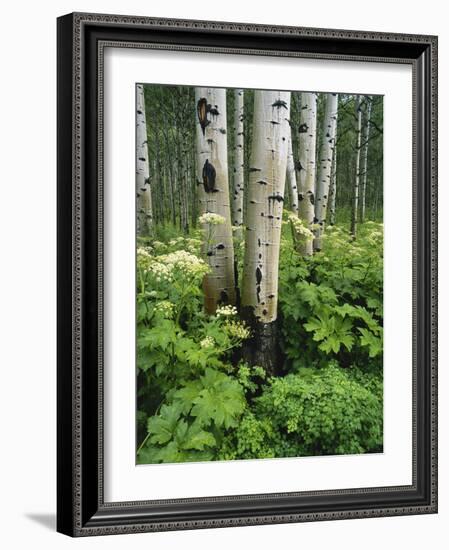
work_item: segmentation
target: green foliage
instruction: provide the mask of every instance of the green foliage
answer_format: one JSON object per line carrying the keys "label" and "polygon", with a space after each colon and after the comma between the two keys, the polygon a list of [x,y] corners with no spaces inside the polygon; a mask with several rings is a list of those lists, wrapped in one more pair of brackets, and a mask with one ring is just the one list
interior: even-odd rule
{"label": "green foliage", "polygon": [[319,369],[302,368],[297,374],[290,374],[282,378],[272,379],[270,386],[255,400],[252,410],[247,412],[237,429],[229,436],[220,455],[226,459],[239,458],[277,457],[359,453],[378,451],[382,451],[382,383],[372,383],[370,389],[365,386],[365,375],[358,370],[355,375],[331,362],[326,367]]}
{"label": "green foliage", "polygon": [[235,427],[246,406],[245,393],[251,391],[252,378],[261,374],[251,369],[245,374],[243,365],[240,369],[231,362],[233,352],[249,335],[249,331],[237,317],[237,310],[224,306],[213,316],[206,316],[203,312],[202,278],[209,268],[198,256],[196,239],[177,238],[165,243],[146,240],[138,250],[137,340],[138,394],[138,435],[141,442],[138,452],[138,462],[173,462],[195,460],[209,460],[215,457],[217,446],[228,430]]}
{"label": "green foliage", "polygon": [[344,230],[336,226],[327,228],[324,238],[325,242],[324,249],[310,258],[301,258],[288,241],[284,241],[280,278],[280,308],[282,315],[283,346],[287,359],[287,370],[297,370],[303,367],[326,365],[330,359],[337,359],[341,366],[360,365],[367,369],[382,369],[382,339],[383,331],[382,292],[383,286],[382,241],[383,229],[381,224],[367,222],[361,226],[358,240],[353,242]]}
{"label": "green foliage", "polygon": [[184,388],[175,393],[174,398],[175,402],[180,400],[183,407],[184,412],[189,412],[192,417],[203,426],[209,426],[213,424],[219,428],[223,427],[228,428],[235,426],[238,418],[245,408],[245,404],[243,390],[238,381],[223,373],[212,369],[206,369],[205,374],[200,377],[200,379],[186,384]]}
{"label": "green foliage", "polygon": [[183,462],[195,460],[210,460],[214,456],[209,449],[217,445],[213,434],[203,430],[200,424],[194,422],[189,424],[181,414],[181,405],[173,404],[169,406],[163,405],[158,416],[151,417],[148,421],[148,433],[151,434],[146,443],[138,452],[138,462],[143,463],[176,462]]}
{"label": "green foliage", "polygon": [[225,432],[231,428],[235,427],[246,406],[243,389],[237,380],[217,370],[207,368],[204,374],[197,379],[185,382],[181,388],[171,393],[171,401],[169,405],[162,405],[158,414],[148,418],[148,437],[146,443],[138,452],[138,460],[145,463],[150,457],[152,462],[174,462],[196,460],[209,460],[213,458],[217,443],[222,440]]}
{"label": "green foliage", "polygon": [[[280,344],[285,358],[283,376],[268,379],[263,368],[246,364],[241,358],[241,346],[250,333],[234,308],[224,307],[210,317],[203,313],[202,279],[208,267],[200,258],[200,234],[179,238],[167,227],[163,243],[158,237],[139,241],[137,281],[138,451],[138,463],[155,463],[264,458],[375,452],[382,451],[382,321],[382,225],[370,221],[360,225],[358,240],[354,242],[343,227],[329,227],[325,233],[323,251],[305,259],[296,253],[289,221],[284,225],[281,247],[279,307]],[[242,248],[239,244],[237,258],[241,264]]]}

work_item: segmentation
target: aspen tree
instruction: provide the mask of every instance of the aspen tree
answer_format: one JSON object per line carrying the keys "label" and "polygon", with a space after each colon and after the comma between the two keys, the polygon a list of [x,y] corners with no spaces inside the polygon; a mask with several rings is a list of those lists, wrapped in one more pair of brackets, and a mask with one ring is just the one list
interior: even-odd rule
{"label": "aspen tree", "polygon": [[288,150],[287,163],[287,182],[289,190],[290,202],[292,212],[297,215],[298,213],[298,190],[297,186],[295,166],[293,152],[291,129],[289,124]]}
{"label": "aspen tree", "polygon": [[370,97],[367,97],[366,117],[364,130],[363,137],[363,167],[361,175],[362,176],[361,187],[361,201],[360,222],[362,223],[365,221],[366,203],[367,170],[368,164],[368,157],[369,147],[371,118],[372,102]]}
{"label": "aspen tree", "polygon": [[329,192],[329,225],[335,225],[336,210],[335,212],[336,206],[337,180],[337,143],[336,145],[333,154],[331,174],[331,182]]}
{"label": "aspen tree", "polygon": [[[229,195],[228,174],[226,106],[226,90],[215,88],[195,88],[196,139],[196,165],[200,214],[216,214],[215,221],[201,223],[204,234],[203,255],[211,270],[204,278],[203,285],[205,300],[205,311],[212,315],[219,304],[235,304],[236,298],[234,267],[234,256]],[[216,225],[217,219],[222,221]]]}
{"label": "aspen tree", "polygon": [[[244,90],[240,89],[234,89],[234,124],[233,128],[235,144],[232,189],[233,194],[232,199],[232,224],[239,228],[243,225],[244,184],[244,131],[243,127],[244,115]],[[239,236],[241,236],[241,228],[239,230]]]}
{"label": "aspen tree", "polygon": [[338,108],[338,94],[330,93],[326,95],[326,104],[325,115],[323,121],[321,144],[319,155],[319,162],[318,175],[316,183],[315,212],[315,221],[318,226],[315,233],[315,237],[313,245],[315,250],[321,250],[322,242],[321,238],[325,228],[330,181],[331,177],[332,159],[335,142],[337,124]]}
{"label": "aspen tree", "polygon": [[334,225],[336,216],[336,204],[337,182],[337,156],[338,152],[337,133],[337,129],[336,127],[335,136],[335,140],[332,158],[331,177],[330,181],[328,209],[328,213],[329,225]]}
{"label": "aspen tree", "polygon": [[137,84],[136,89],[136,184],[137,206],[137,234],[141,236],[148,236],[151,232],[153,215],[148,154],[148,142],[146,121],[144,88],[142,84]]}
{"label": "aspen tree", "polygon": [[355,239],[357,235],[358,215],[359,192],[360,176],[360,167],[361,145],[361,137],[362,115],[360,96],[357,96],[355,104],[355,111],[357,123],[356,124],[356,158],[355,171],[353,183],[352,208],[350,232],[353,238]]}
{"label": "aspen tree", "polygon": [[287,92],[256,90],[254,96],[253,136],[247,195],[247,210],[244,264],[242,286],[242,314],[252,328],[252,339],[246,344],[246,360],[265,368],[270,374],[275,371],[277,363],[277,346],[276,327],[278,296],[278,279],[280,242],[287,162],[289,128],[290,98],[291,94]]}
{"label": "aspen tree", "polygon": [[[301,104],[299,134],[298,143],[298,161],[296,167],[299,185],[299,203],[298,214],[300,218],[311,231],[314,221],[314,192],[316,172],[316,138],[317,116],[317,93],[301,93]],[[313,255],[313,244],[311,240],[301,243],[301,253],[304,255]]]}

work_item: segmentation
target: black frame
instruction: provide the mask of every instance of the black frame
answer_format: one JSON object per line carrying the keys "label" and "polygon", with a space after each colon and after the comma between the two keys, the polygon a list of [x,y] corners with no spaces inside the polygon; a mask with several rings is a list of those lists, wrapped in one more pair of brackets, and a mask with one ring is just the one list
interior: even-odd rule
{"label": "black frame", "polygon": [[[152,531],[398,515],[437,512],[437,305],[436,301],[437,221],[437,37],[430,36],[255,25],[76,13],[58,18],[58,426],[58,467],[57,530],[72,536],[81,536]],[[413,312],[413,421],[413,482],[411,486],[222,497],[140,502],[104,503],[102,471],[103,372],[102,351],[102,189],[102,122],[103,48],[108,45],[119,47],[164,47],[170,49],[291,56],[412,64],[413,70],[414,143],[413,148]]]}

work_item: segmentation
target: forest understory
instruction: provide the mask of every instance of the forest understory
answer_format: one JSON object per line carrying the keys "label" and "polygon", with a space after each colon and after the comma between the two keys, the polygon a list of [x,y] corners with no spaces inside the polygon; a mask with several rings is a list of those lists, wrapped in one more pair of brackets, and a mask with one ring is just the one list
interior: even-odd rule
{"label": "forest understory", "polygon": [[274,458],[383,452],[383,331],[382,98],[349,95],[223,90],[181,87],[143,86],[137,90],[137,187],[138,223],[136,289],[137,329],[137,463],[142,464],[221,460]]}

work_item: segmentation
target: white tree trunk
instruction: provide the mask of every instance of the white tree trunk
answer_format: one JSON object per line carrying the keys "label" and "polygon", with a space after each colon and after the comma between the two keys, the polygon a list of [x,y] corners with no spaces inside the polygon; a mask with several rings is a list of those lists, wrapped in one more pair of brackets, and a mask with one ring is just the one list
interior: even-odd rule
{"label": "white tree trunk", "polygon": [[252,362],[265,368],[269,373],[276,369],[276,349],[277,345],[274,322],[277,317],[279,256],[287,162],[290,103],[290,92],[285,92],[256,90],[254,96],[254,109],[253,132],[249,182],[247,196],[247,210],[244,266],[242,286],[242,305],[243,315],[252,325],[254,338],[250,344],[252,355]]}
{"label": "white tree trunk", "polygon": [[[243,224],[243,211],[244,189],[244,130],[243,126],[244,114],[244,90],[240,89],[234,89],[234,127],[233,127],[235,143],[234,166],[233,170],[232,224],[240,228]],[[238,229],[238,236],[241,237],[241,229]]]}
{"label": "white tree trunk", "polygon": [[[301,93],[301,105],[298,150],[298,159],[297,168],[299,187],[299,206],[298,210],[299,216],[311,231],[314,220],[314,204],[315,200],[314,193],[316,174],[316,137],[317,115],[317,93]],[[304,255],[312,255],[313,251],[313,245],[312,241],[303,241],[301,247],[301,253]]]}
{"label": "white tree trunk", "polygon": [[326,98],[326,105],[325,116],[323,122],[323,127],[319,157],[319,166],[316,190],[315,205],[315,216],[318,227],[315,234],[314,245],[314,250],[320,250],[322,246],[322,240],[321,238],[325,228],[330,181],[331,177],[332,159],[335,141],[338,111],[338,94],[329,93]]}
{"label": "white tree trunk", "polygon": [[235,304],[236,298],[234,271],[234,256],[231,220],[228,177],[226,97],[226,89],[212,88],[195,88],[196,116],[196,162],[200,214],[213,213],[223,217],[225,222],[217,225],[207,224],[202,225],[205,234],[203,250],[204,258],[211,268],[211,272],[205,276],[203,284],[205,299],[205,311],[210,314],[214,313],[220,303]]}
{"label": "white tree trunk", "polygon": [[152,202],[149,172],[148,147],[145,107],[144,89],[142,84],[136,85],[136,184],[137,206],[137,234],[141,236],[148,236],[151,231],[153,214],[152,209]]}
{"label": "white tree trunk", "polygon": [[353,238],[356,238],[357,233],[358,217],[359,191],[360,181],[360,167],[361,145],[362,112],[360,102],[360,96],[358,96],[356,101],[355,110],[357,122],[356,131],[356,162],[354,180],[353,188],[352,209],[351,224],[350,231]]}
{"label": "white tree trunk", "polygon": [[337,182],[337,146],[335,146],[333,154],[331,176],[331,181],[329,193],[329,224],[334,226],[336,217],[336,204]]}
{"label": "white tree trunk", "polygon": [[362,172],[361,195],[361,211],[360,220],[362,224],[365,221],[366,203],[367,170],[368,164],[369,143],[370,137],[370,124],[372,104],[371,98],[367,96],[366,101],[367,99],[366,119],[363,138],[363,165]]}
{"label": "white tree trunk", "polygon": [[290,104],[290,93],[273,91],[255,91],[253,137],[247,207],[247,224],[242,299],[242,305],[251,307],[255,315],[261,322],[268,323],[274,321],[277,316],[277,302],[279,251],[287,160]]}
{"label": "white tree trunk", "polygon": [[337,158],[338,152],[337,137],[337,127],[335,133],[335,140],[332,159],[331,178],[330,186],[329,191],[329,199],[328,216],[330,225],[334,225],[336,217],[336,204],[337,182]]}
{"label": "white tree trunk", "polygon": [[297,215],[298,213],[298,193],[296,177],[295,165],[294,161],[292,141],[291,128],[289,123],[288,151],[287,162],[287,181],[289,188],[289,192],[291,208],[292,212]]}

